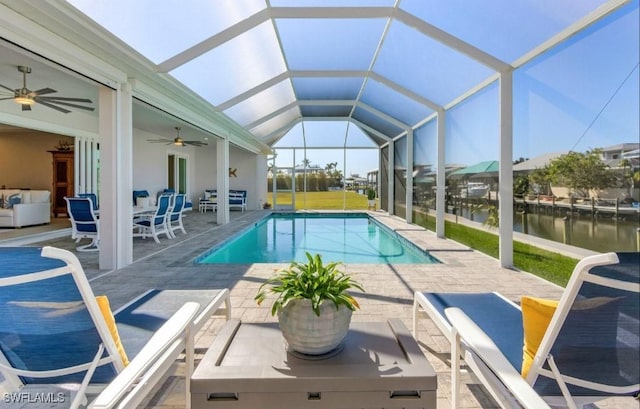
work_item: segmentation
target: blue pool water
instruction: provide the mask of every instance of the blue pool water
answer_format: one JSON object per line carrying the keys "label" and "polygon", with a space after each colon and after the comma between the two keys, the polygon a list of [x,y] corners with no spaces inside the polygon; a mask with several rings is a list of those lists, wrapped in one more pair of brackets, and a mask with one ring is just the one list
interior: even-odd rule
{"label": "blue pool water", "polygon": [[365,214],[273,214],[238,236],[213,249],[197,259],[196,263],[288,263],[292,261],[306,261],[305,252],[319,253],[325,262],[334,261],[361,264],[390,264],[433,263],[437,260],[385,227],[371,219]]}

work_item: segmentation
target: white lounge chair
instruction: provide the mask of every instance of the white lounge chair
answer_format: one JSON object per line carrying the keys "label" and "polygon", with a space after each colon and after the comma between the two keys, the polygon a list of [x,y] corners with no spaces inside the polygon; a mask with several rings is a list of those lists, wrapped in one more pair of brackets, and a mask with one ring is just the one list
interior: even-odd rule
{"label": "white lounge chair", "polygon": [[[639,312],[640,288],[640,253],[607,253],[586,258],[578,263],[562,296],[558,302],[523,297],[523,308],[495,293],[434,293],[416,292],[414,298],[413,330],[415,336],[420,310],[424,310],[451,343],[452,389],[453,408],[460,404],[460,356],[499,404],[503,408],[523,407],[539,409],[550,405],[574,408],[612,396],[632,396],[640,390],[639,344],[640,322]],[[522,356],[526,341],[527,356]]]}
{"label": "white lounge chair", "polygon": [[[150,291],[112,315],[103,298],[98,302],[76,256],[65,250],[49,247],[0,247],[0,362],[0,372],[5,380],[0,387],[8,392],[5,396],[17,396],[16,402],[21,408],[20,397],[49,397],[63,408],[76,408],[87,403],[87,395],[96,395],[103,389],[94,407],[135,407],[155,386],[183,351],[186,355],[186,383],[185,400],[189,403],[189,380],[193,365],[193,335],[225,302],[227,319],[230,313],[229,290],[167,291]],[[130,360],[127,366],[122,350]]]}

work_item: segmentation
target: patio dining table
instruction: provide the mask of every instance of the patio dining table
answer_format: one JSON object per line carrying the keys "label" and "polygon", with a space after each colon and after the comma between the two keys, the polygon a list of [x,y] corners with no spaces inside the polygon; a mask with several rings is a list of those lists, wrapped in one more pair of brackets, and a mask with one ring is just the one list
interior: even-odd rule
{"label": "patio dining table", "polygon": [[139,207],[135,206],[133,207],[133,211],[132,213],[134,217],[137,216],[144,214],[150,214],[154,213],[157,209],[157,206],[153,206]]}

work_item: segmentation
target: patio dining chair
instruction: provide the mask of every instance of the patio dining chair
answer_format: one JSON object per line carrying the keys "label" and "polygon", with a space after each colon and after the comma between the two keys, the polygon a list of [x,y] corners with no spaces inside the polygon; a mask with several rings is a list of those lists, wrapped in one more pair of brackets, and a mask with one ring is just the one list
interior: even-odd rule
{"label": "patio dining chair", "polygon": [[83,198],[90,198],[92,201],[93,210],[96,211],[98,211],[99,207],[97,195],[94,193],[80,193],[76,196]]}
{"label": "patio dining chair", "polygon": [[575,408],[613,396],[634,396],[640,389],[639,339],[640,327],[640,253],[608,253],[587,257],[578,263],[562,296],[558,301],[523,296],[519,306],[497,293],[436,293],[416,292],[414,298],[413,330],[415,335],[420,310],[424,310],[451,343],[452,399],[454,408],[460,403],[460,356],[502,408],[522,407],[529,408],[543,408],[549,405]]}
{"label": "patio dining chair", "polygon": [[173,239],[168,227],[168,215],[170,208],[171,195],[167,194],[163,194],[159,196],[156,209],[154,213],[149,215],[138,215],[133,222],[134,232],[133,237],[143,237],[141,238],[152,237],[159,244],[159,234],[165,234],[169,239]]}
{"label": "patio dining chair", "polygon": [[167,226],[170,233],[175,238],[175,231],[178,230],[182,231],[183,234],[187,234],[182,220],[185,203],[185,199],[186,195],[182,194],[176,194],[173,199],[173,205],[170,210],[167,216]]}
{"label": "patio dining chair", "polygon": [[88,197],[65,197],[65,199],[72,226],[72,238],[78,242],[85,237],[91,239],[90,243],[76,248],[77,251],[82,252],[99,251],[99,223],[94,211],[92,199]]}
{"label": "patio dining chair", "polygon": [[193,335],[225,302],[227,319],[230,313],[228,289],[188,291],[151,290],[113,314],[105,296],[95,296],[76,256],[68,251],[51,247],[1,247],[0,252],[0,360],[0,390],[6,392],[2,407],[8,407],[12,400],[16,407],[32,407],[19,397],[53,397],[49,403],[65,409],[83,406],[100,394],[88,407],[94,408],[137,407],[165,376],[184,351],[186,398],[187,408],[190,402],[189,381],[193,366]]}

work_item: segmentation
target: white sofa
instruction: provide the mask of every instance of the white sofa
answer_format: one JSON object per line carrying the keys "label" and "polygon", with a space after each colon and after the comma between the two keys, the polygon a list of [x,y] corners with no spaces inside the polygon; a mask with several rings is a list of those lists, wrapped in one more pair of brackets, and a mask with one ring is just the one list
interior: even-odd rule
{"label": "white sofa", "polygon": [[51,206],[50,199],[51,195],[50,191],[44,190],[27,190],[5,189],[0,191],[0,197],[3,203],[11,194],[19,193],[21,199],[19,204],[14,204],[12,208],[8,209],[3,206],[0,210],[0,227],[12,227],[16,228],[20,227],[50,223],[51,217]]}

